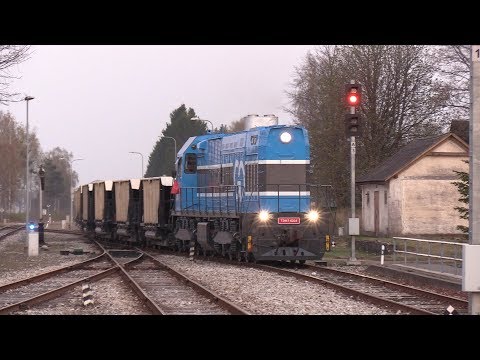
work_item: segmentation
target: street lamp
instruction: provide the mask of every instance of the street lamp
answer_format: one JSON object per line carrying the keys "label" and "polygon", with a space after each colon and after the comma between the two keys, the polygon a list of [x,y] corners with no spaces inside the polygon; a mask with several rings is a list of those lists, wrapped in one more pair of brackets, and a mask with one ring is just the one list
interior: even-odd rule
{"label": "street lamp", "polygon": [[143,178],[143,173],[144,175],[143,168],[143,154],[142,154],[139,152],[130,151],[129,153],[137,154],[141,156],[141,157],[142,173],[140,178]]}
{"label": "street lamp", "polygon": [[26,224],[27,234],[28,234],[29,212],[29,132],[28,103],[29,101],[34,99],[34,97],[30,96],[25,96],[24,100],[26,101]]}
{"label": "street lamp", "polygon": [[172,137],[168,136],[163,136],[164,138],[168,138],[173,140],[174,142],[174,165],[175,163],[177,154],[177,150],[176,150],[177,148],[176,139]]}
{"label": "street lamp", "polygon": [[201,119],[197,116],[190,118],[191,121],[202,121],[209,122],[212,128],[211,131],[213,134],[213,128],[214,130],[213,124],[210,120],[202,119]]}
{"label": "street lamp", "polygon": [[73,207],[73,162],[78,161],[85,160],[82,158],[76,158],[78,159],[73,159],[70,163],[70,212],[69,225],[69,229],[73,228],[72,227]]}

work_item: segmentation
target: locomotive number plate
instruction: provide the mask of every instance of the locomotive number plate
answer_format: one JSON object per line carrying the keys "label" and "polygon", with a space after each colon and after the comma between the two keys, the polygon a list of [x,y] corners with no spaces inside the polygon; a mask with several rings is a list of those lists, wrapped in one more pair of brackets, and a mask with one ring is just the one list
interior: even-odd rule
{"label": "locomotive number plate", "polygon": [[300,224],[300,217],[279,217],[277,223],[280,224]]}

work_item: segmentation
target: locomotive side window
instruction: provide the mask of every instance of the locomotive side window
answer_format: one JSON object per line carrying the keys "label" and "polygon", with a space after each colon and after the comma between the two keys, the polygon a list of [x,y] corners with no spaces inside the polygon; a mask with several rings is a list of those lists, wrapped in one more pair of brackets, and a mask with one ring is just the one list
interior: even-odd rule
{"label": "locomotive side window", "polygon": [[195,173],[197,170],[197,158],[196,154],[186,154],[185,169],[185,173]]}

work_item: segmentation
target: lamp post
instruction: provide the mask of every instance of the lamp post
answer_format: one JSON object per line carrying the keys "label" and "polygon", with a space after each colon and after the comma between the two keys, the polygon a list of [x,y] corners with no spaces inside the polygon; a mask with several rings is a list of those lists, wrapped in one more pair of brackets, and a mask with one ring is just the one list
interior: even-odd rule
{"label": "lamp post", "polygon": [[29,212],[29,132],[28,103],[29,101],[34,99],[34,97],[30,96],[25,96],[24,100],[26,101],[26,184],[25,182],[26,190],[26,224],[27,234],[28,234]]}
{"label": "lamp post", "polygon": [[76,158],[78,159],[73,159],[70,163],[70,212],[69,225],[69,229],[73,228],[72,227],[73,207],[73,162],[77,161],[84,160],[83,158]]}
{"label": "lamp post", "polygon": [[190,118],[191,121],[200,121],[209,122],[212,128],[211,131],[213,134],[213,128],[214,130],[213,124],[210,120],[202,119],[201,119],[197,116]]}
{"label": "lamp post", "polygon": [[142,173],[140,178],[143,178],[143,173],[144,175],[143,168],[143,154],[142,154],[139,152],[130,151],[129,153],[137,154],[141,156],[141,157]]}
{"label": "lamp post", "polygon": [[38,174],[40,178],[39,202],[40,211],[39,216],[38,228],[39,234],[39,242],[40,246],[41,246],[45,245],[44,236],[44,231],[43,214],[42,197],[44,188],[45,172],[43,165],[40,165],[39,169]]}
{"label": "lamp post", "polygon": [[164,138],[168,138],[173,140],[174,142],[174,165],[175,163],[177,152],[176,148],[177,149],[176,139],[172,137],[168,136],[164,136]]}

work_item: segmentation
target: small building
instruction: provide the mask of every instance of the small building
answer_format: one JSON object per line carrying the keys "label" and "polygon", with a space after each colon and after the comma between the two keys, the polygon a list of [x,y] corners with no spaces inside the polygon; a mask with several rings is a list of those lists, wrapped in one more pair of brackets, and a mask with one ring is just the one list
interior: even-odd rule
{"label": "small building", "polygon": [[469,160],[468,144],[457,135],[450,133],[414,140],[406,145],[384,162],[357,180],[356,184],[361,186],[362,204],[361,231],[363,235],[382,236],[433,235],[461,234],[456,225],[468,226],[468,221],[460,218],[459,213],[454,207],[466,205],[458,201],[460,195],[456,186],[451,183],[459,180],[454,170],[469,172],[469,165],[462,160]]}

